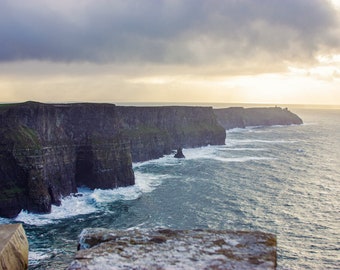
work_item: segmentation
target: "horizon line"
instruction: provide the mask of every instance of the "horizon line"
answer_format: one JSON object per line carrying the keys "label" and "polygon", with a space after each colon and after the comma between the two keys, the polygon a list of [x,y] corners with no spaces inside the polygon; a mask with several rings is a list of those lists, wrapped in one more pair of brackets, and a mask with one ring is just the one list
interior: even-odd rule
{"label": "horizon line", "polygon": [[137,101],[133,102],[125,101],[112,102],[108,101],[61,101],[40,101],[26,100],[28,101],[6,102],[0,102],[0,104],[4,105],[13,104],[19,104],[27,102],[33,102],[49,104],[71,104],[82,103],[113,104],[119,106],[164,106],[162,105],[170,106],[170,105],[174,106],[178,105],[181,106],[185,105],[192,106],[207,106],[217,108],[238,106],[239,107],[251,107],[249,106],[257,107],[261,106],[274,107],[282,107],[305,108],[311,108],[340,109],[340,104],[318,104],[308,103],[304,104],[296,103],[271,103],[267,102],[261,103],[253,102],[191,102],[181,101],[177,102],[171,101]]}

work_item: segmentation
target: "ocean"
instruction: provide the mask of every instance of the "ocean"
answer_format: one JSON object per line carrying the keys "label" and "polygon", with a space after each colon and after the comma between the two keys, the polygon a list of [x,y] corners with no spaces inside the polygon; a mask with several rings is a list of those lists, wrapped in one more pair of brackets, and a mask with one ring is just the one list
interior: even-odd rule
{"label": "ocean", "polygon": [[226,145],[212,146],[190,149],[182,149],[186,159],[175,159],[172,154],[159,159],[134,164],[136,179],[136,186],[111,190],[91,190],[84,188],[79,189],[80,197],[64,197],[61,207],[53,207],[52,213],[47,215],[36,215],[23,212],[15,219],[0,219],[0,223],[9,223],[22,222],[26,231],[30,246],[30,269],[65,269],[74,256],[77,246],[77,238],[83,228],[90,227],[102,227],[116,229],[162,227],[178,229],[198,229],[258,230],[276,234],[278,242],[278,269],[340,269],[340,110],[314,109],[293,109],[304,121],[304,125],[260,127],[252,127],[226,131]]}

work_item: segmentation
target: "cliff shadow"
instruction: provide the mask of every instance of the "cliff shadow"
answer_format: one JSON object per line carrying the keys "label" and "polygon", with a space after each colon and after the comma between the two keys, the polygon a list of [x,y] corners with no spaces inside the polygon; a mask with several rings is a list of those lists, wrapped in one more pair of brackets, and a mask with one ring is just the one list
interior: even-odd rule
{"label": "cliff shadow", "polygon": [[88,145],[84,145],[82,146],[78,146],[76,149],[76,154],[75,175],[75,179],[77,187],[82,186],[86,186],[90,188],[94,188],[93,185],[93,181],[95,176],[94,173],[94,155],[93,151],[92,146]]}

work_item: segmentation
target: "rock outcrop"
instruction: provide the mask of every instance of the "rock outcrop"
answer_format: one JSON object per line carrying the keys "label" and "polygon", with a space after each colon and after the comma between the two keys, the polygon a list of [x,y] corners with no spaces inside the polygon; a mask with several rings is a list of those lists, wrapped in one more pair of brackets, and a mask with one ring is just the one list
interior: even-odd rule
{"label": "rock outcrop", "polygon": [[0,225],[0,269],[5,270],[20,270],[27,269],[28,265],[28,251],[29,253],[28,241],[24,230],[22,224],[11,224],[7,225]]}
{"label": "rock outcrop", "polygon": [[183,153],[181,146],[180,148],[178,148],[175,155],[173,156],[176,158],[185,158],[184,154]]}
{"label": "rock outcrop", "polygon": [[276,269],[276,236],[260,232],[251,232],[216,230],[177,230],[163,229],[133,230],[121,231],[95,228],[97,229],[84,229],[80,237],[79,245],[80,249],[76,255],[74,260],[69,266],[68,270],[95,269],[222,269]]}
{"label": "rock outcrop", "polygon": [[134,174],[132,168],[132,161],[142,161],[160,157],[171,152],[178,144],[188,147],[202,146],[210,144],[225,144],[225,131],[218,123],[211,107],[121,107],[110,104],[45,104],[33,102],[26,103],[0,106],[0,216],[7,217],[15,217],[23,209],[38,213],[47,213],[51,211],[51,204],[59,205],[61,197],[77,192],[77,187],[83,185],[93,188],[114,188],[134,185]]}
{"label": "rock outcrop", "polygon": [[240,128],[244,128],[250,126],[263,126],[278,125],[282,125],[303,124],[302,120],[295,114],[291,112],[286,108],[283,109],[279,107],[263,108],[253,108],[231,107],[232,108],[218,109],[214,109],[214,113],[216,114],[218,121],[225,129]]}

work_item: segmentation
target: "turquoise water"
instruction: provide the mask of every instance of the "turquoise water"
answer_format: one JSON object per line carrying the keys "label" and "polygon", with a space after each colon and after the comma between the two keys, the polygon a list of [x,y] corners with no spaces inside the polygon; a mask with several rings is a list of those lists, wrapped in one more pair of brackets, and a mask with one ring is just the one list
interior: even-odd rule
{"label": "turquoise water", "polygon": [[183,229],[198,228],[259,230],[276,234],[278,238],[278,269],[339,269],[340,265],[340,138],[340,110],[306,110],[295,110],[304,121],[304,125],[292,126],[257,127],[227,131],[226,145],[183,150],[186,159],[180,160],[167,156],[157,160],[134,164],[137,186],[115,190],[95,190],[79,189],[83,196],[76,198],[65,198],[62,207],[54,207],[51,215],[36,215],[21,213],[16,220],[0,219],[0,223],[23,222],[30,242],[30,269],[64,269],[71,260],[77,246],[77,237],[84,227],[102,227],[120,229],[136,227],[144,228],[157,226]]}

